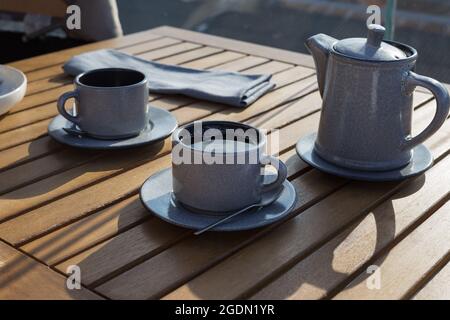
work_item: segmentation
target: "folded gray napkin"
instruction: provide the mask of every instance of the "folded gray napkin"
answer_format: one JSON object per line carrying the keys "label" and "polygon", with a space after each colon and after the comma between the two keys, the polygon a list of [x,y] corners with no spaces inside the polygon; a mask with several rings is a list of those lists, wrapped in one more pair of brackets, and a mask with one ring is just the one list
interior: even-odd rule
{"label": "folded gray napkin", "polygon": [[111,67],[136,69],[144,73],[147,77],[149,81],[149,91],[156,93],[181,94],[195,98],[217,102],[237,107],[245,107],[249,105],[274,87],[274,84],[270,82],[271,75],[248,75],[232,72],[218,71],[214,70],[210,71],[206,71],[186,68],[174,65],[167,65],[149,61],[114,50],[107,49],[90,52],[75,56],[62,67],[67,74],[75,76],[83,72],[94,69]]}

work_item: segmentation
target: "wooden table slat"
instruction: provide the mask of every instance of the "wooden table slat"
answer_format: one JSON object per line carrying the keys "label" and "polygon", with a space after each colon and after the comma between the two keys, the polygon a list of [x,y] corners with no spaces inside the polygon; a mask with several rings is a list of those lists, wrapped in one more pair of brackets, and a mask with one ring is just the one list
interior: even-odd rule
{"label": "wooden table slat", "polygon": [[450,262],[449,262],[427,283],[426,283],[424,287],[420,289],[420,291],[412,298],[415,300],[450,300],[450,285],[449,287],[450,279]]}
{"label": "wooden table slat", "polygon": [[[72,89],[73,87],[72,82],[67,84],[59,87],[49,89],[43,92],[30,96],[25,96],[23,100],[13,107],[7,115],[12,115],[19,112],[36,107],[38,107],[51,102],[55,102],[58,97],[64,93]],[[61,70],[58,71],[61,73]]]}
{"label": "wooden table slat", "polygon": [[[96,289],[114,299],[157,299],[170,289],[184,282],[187,277],[189,277],[205,268],[212,266],[221,260],[223,253],[247,240],[252,232],[239,232],[237,233],[226,233],[219,238],[213,233],[206,234],[200,237],[192,237],[166,250],[154,257],[137,266],[130,271],[124,273],[112,281],[105,283]],[[201,250],[192,250],[192,248],[201,248]],[[65,264],[57,267],[64,268]],[[129,295],[125,295],[127,291]],[[78,260],[73,261],[78,263]]]}
{"label": "wooden table slat", "polygon": [[134,195],[116,204],[102,210],[87,217],[35,240],[23,246],[22,249],[32,255],[45,262],[49,265],[55,265],[104,241],[114,236],[131,228],[139,223],[152,218],[148,211],[143,208],[138,195]]}
{"label": "wooden table slat", "polygon": [[195,49],[201,48],[203,46],[201,45],[187,42],[184,42],[170,46],[165,47],[158,51],[152,51],[141,54],[140,57],[146,60],[153,60],[165,58],[178,54],[181,52],[189,52]]}
{"label": "wooden table slat", "polygon": [[[168,38],[164,37],[153,41],[142,43],[135,45],[126,47],[122,49],[118,49],[118,51],[132,55],[149,54],[149,51],[156,49],[160,49],[167,50],[167,48],[170,48],[182,43],[182,40],[172,38]],[[175,47],[178,48],[180,47]]]}
{"label": "wooden table slat", "polygon": [[29,142],[36,139],[46,135],[47,128],[50,121],[49,119],[45,119],[28,125],[29,126],[20,127],[4,133],[0,134],[0,151],[17,146],[23,143]]}
{"label": "wooden table slat", "polygon": [[162,37],[149,30],[144,31],[117,38],[101,41],[63,50],[42,55],[35,57],[29,58],[11,63],[9,65],[19,69],[24,72],[29,72],[55,65],[56,64],[63,63],[69,59],[74,55],[84,52],[104,48],[116,48],[148,41]]}
{"label": "wooden table slat", "polygon": [[[189,232],[185,229],[170,225],[158,219],[151,219],[121,234],[79,254],[75,257],[64,262],[55,267],[64,273],[69,265],[78,265],[83,271],[82,283],[88,286],[94,286],[96,282],[102,281],[104,277],[120,274],[123,269],[127,267],[125,262],[148,258],[157,254],[184,237]],[[123,244],[127,244],[127,250],[118,256],[117,252],[123,248]]]}
{"label": "wooden table slat", "polygon": [[252,73],[258,74],[261,73],[272,74],[287,70],[293,67],[294,67],[294,65],[281,62],[272,60],[270,63],[263,64],[259,66],[252,68]]}
{"label": "wooden table slat", "polygon": [[185,63],[209,56],[220,53],[225,51],[222,49],[205,46],[197,49],[186,51],[182,53],[179,53],[175,56],[171,56],[160,59],[158,62],[165,64],[180,64]]}
{"label": "wooden table slat", "polygon": [[[41,92],[43,92],[51,88],[58,87],[72,82],[72,78],[67,75],[62,73],[62,68],[61,71],[55,75],[28,83],[26,96],[31,96]],[[167,38],[164,38],[153,41],[144,43],[139,45],[128,47],[126,49],[122,49],[118,50],[126,53],[138,55],[142,53],[146,53],[151,50],[162,49],[160,48],[166,49],[166,47],[182,42],[179,40]]]}
{"label": "wooden table slat", "polygon": [[39,107],[30,109],[23,112],[16,113],[5,116],[0,123],[0,134],[5,132],[19,128],[40,121],[47,119],[56,115],[56,103],[52,103]]}
{"label": "wooden table slat", "polygon": [[228,50],[238,50],[241,52],[256,56],[260,56],[273,59],[278,61],[300,65],[312,68],[314,68],[313,60],[311,56],[291,51],[266,46],[217,36],[208,34],[201,34],[199,33],[167,26],[157,28],[153,29],[153,32],[160,35],[183,39],[188,41],[222,48]]}
{"label": "wooden table slat", "polygon": [[[366,284],[367,273],[362,273],[356,278],[342,291],[334,299],[401,299],[408,295],[425,275],[439,263],[441,259],[446,258],[447,262],[450,254],[450,201],[438,210],[414,230],[402,241],[387,253],[373,262],[373,265],[378,266],[382,276],[380,284],[379,290],[371,290]],[[448,172],[448,167],[444,169]]]}
{"label": "wooden table slat", "polygon": [[237,68],[241,70],[245,70],[251,67],[255,67],[255,66],[264,64],[270,60],[266,58],[265,58],[250,56],[248,56],[243,58],[239,59],[239,62],[235,63],[235,61],[231,61],[227,63],[212,67],[211,70],[233,71]]}
{"label": "wooden table slat", "polygon": [[0,300],[31,299],[37,299],[41,300],[46,299],[100,299],[99,296],[84,288],[80,290],[68,290],[66,286],[66,278],[18,251],[0,241]]}
{"label": "wooden table slat", "polygon": [[24,143],[6,150],[1,151],[0,164],[0,172],[2,172],[9,169],[31,161],[47,155],[58,150],[62,148],[61,144],[52,139],[48,136],[36,139],[30,142]]}
{"label": "wooden table slat", "polygon": [[196,60],[191,61],[184,64],[183,65],[184,67],[198,69],[203,69],[206,64],[210,68],[220,65],[225,62],[227,62],[239,59],[245,57],[245,55],[237,52],[227,51],[225,51],[220,53],[206,57],[206,58],[202,59],[202,61]]}
{"label": "wooden table slat", "polygon": [[[379,205],[355,223],[351,225],[309,256],[301,261],[252,297],[256,299],[322,299],[327,297],[347,279],[350,275],[363,269],[369,262],[371,258],[377,255],[394,241],[427,216],[427,212],[431,210],[443,200],[450,192],[450,187],[445,179],[450,179],[450,157],[447,157],[436,165],[433,169],[426,173],[425,178],[419,178],[409,183],[399,192]],[[403,273],[403,269],[398,271]]]}
{"label": "wooden table slat", "polygon": [[9,170],[0,173],[0,194],[11,192],[11,191],[30,184],[47,176],[93,160],[99,157],[102,153],[96,153],[87,151],[81,152],[74,150],[69,150],[65,149],[50,156],[44,157]]}
{"label": "wooden table slat", "polygon": [[[103,46],[101,42],[96,42],[94,50],[108,48],[112,48],[118,50],[125,50],[129,47],[141,47],[148,44],[148,43],[153,42],[153,47],[158,47],[158,43],[163,46],[171,44],[181,42],[176,40],[172,40],[167,38],[161,39],[164,37],[155,36],[151,36],[148,40],[140,41],[130,41],[125,44],[127,45],[112,46],[107,43],[103,44]],[[43,67],[38,69],[34,71],[26,72],[28,83],[31,83],[54,76],[61,72],[61,68],[66,61],[62,61],[61,63],[53,64],[47,67]],[[77,49],[74,55],[83,53],[89,51],[93,50],[89,46],[83,50],[79,50],[82,48]]]}

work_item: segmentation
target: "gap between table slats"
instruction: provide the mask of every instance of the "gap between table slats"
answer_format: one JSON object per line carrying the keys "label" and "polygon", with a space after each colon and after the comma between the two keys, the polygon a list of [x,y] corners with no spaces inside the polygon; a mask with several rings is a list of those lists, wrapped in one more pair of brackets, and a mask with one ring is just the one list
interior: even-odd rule
{"label": "gap between table slats", "polygon": [[422,287],[418,288],[418,290],[412,298],[412,299],[417,300],[450,300],[450,286],[448,285],[450,282],[450,262],[446,262],[448,263],[441,269],[436,272],[429,280],[429,282],[425,283]]}
{"label": "gap between table slats", "polygon": [[79,290],[68,290],[66,286],[66,277],[55,271],[50,269],[18,250],[8,245],[0,240],[0,271],[2,275],[0,279],[0,300],[32,299],[101,299],[100,296],[83,287]]}

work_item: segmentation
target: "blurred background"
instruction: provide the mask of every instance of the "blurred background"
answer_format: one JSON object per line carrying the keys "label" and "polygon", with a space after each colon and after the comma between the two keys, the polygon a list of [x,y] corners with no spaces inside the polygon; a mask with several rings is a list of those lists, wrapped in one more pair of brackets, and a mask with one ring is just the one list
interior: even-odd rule
{"label": "blurred background", "polygon": [[[434,77],[442,81],[450,83],[450,0],[73,0],[0,0],[0,39],[3,47],[0,53],[0,64],[89,42],[135,32],[163,25],[168,25],[196,31],[238,39],[295,51],[307,53],[303,43],[309,36],[318,33],[325,33],[339,39],[347,37],[364,37],[366,32],[367,8],[371,4],[380,6],[382,22],[390,31],[390,35],[394,40],[412,45],[419,51],[418,72]],[[82,32],[69,32],[64,29],[65,10],[68,4],[78,4],[81,9]]]}

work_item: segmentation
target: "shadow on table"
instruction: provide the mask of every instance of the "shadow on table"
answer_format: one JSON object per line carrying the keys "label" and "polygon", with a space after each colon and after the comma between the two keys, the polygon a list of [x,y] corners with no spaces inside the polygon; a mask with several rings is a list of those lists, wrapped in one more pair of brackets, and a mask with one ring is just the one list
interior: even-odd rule
{"label": "shadow on table", "polygon": [[[394,245],[393,241],[396,236],[396,213],[392,201],[412,195],[421,188],[425,181],[425,174],[407,182],[407,187],[392,196],[392,200],[384,203],[382,207],[376,207],[345,226],[344,232],[342,229],[309,248],[299,257],[289,263],[289,267],[284,267],[280,270],[274,271],[278,276],[274,278],[260,280],[265,286],[250,289],[243,297],[247,298],[254,297],[258,299],[288,299],[304,287],[315,287],[316,292],[321,291],[325,294],[324,298],[330,298],[347,286],[355,277],[361,273],[365,275],[360,282],[366,281],[372,274],[365,271],[369,265],[364,259],[370,257],[371,262],[380,257],[379,266],[385,259],[384,253]],[[362,255],[351,257],[361,259],[361,266],[349,273],[338,270],[345,268],[347,261],[337,261],[336,251],[342,246],[347,250],[352,250],[351,246],[359,244],[353,242],[345,243],[352,233],[356,231],[360,223],[370,215],[374,217],[376,229],[376,239],[371,252],[366,252]],[[206,299],[216,296],[217,287],[210,283],[202,282],[194,282],[188,284],[189,289],[197,298]],[[298,228],[295,228],[294,221],[286,221],[285,234],[298,232]],[[271,282],[293,269],[293,273],[286,278],[281,278],[282,282],[271,287]],[[272,254],[276,257],[277,248],[270,247]],[[297,222],[302,219],[302,213],[296,217]],[[332,284],[330,289],[331,281],[338,279],[336,283]],[[270,252],[267,252],[267,259],[270,259]],[[330,241],[335,238],[340,241]],[[321,223],[326,224],[326,219]],[[359,284],[355,283],[349,287]],[[281,245],[291,245],[285,243]],[[264,291],[262,295],[260,290]]]}
{"label": "shadow on table", "polygon": [[[189,234],[187,230],[173,226],[152,216],[150,223],[142,223],[148,220],[148,212],[141,204],[138,197],[134,196],[126,200],[122,200],[123,205],[115,209],[112,214],[99,215],[95,213],[89,217],[93,219],[87,228],[78,229],[77,223],[70,225],[55,237],[41,243],[35,250],[44,250],[47,257],[63,251],[80,239],[89,238],[91,231],[97,231],[109,223],[117,224],[116,230],[122,231],[135,227],[140,229],[142,239],[140,243],[157,244],[157,248],[142,255],[137,255],[128,262],[106,273],[96,285],[101,285],[118,276],[117,270],[125,271],[129,269],[139,268],[143,263],[151,263],[168,248],[180,243],[180,250],[172,250],[169,255],[170,259],[162,259],[171,265],[155,265],[154,273],[142,274],[142,282],[134,285],[142,287],[161,286],[154,294],[150,294],[145,298],[158,298],[174,290],[211,267],[224,258],[223,254],[235,249],[261,230],[232,233],[208,233],[194,238],[194,242],[179,241]],[[348,274],[336,268],[335,252],[356,229],[361,221],[370,215],[374,218],[377,232],[373,252],[381,251],[374,256],[379,258],[386,249],[392,246],[392,241],[396,235],[396,213],[392,202],[384,202],[382,210],[378,207],[352,221],[345,230],[341,229],[320,242],[308,247],[302,255],[289,263],[289,268],[275,271],[276,274],[284,274],[297,263],[302,264],[320,251],[321,261],[312,272],[301,273],[285,281],[281,291],[274,291],[271,295],[278,299],[288,298],[298,291],[304,285],[313,286],[319,289],[330,289],[330,279],[340,279],[333,286],[332,294],[346,286],[349,279],[353,279],[355,275],[365,271],[365,263],[355,272]],[[95,274],[99,266],[113,263],[110,258],[133,253],[132,248],[124,248],[123,233],[119,235],[102,243],[96,250],[87,254],[78,264],[85,274]],[[394,194],[393,200],[405,197],[414,193],[421,188],[425,181],[425,174],[406,182],[400,192]],[[217,288],[209,283],[200,285],[193,282],[186,285],[192,293],[199,298],[207,299],[215,296]],[[28,272],[29,265],[11,263],[14,270],[9,272],[9,277],[0,279],[0,288],[6,286],[17,277],[21,277]],[[296,222],[292,221],[285,221],[285,234],[289,239],[289,233],[299,232],[294,223],[301,223],[303,211],[295,218]],[[176,272],[184,272],[181,280],[175,278],[168,283],[159,281],[167,271],[164,266]],[[192,252],[194,243],[199,255],[208,254],[212,256],[205,262],[200,263],[187,253]],[[271,249],[272,255],[289,243],[281,242]],[[245,294],[250,297],[262,288],[258,287],[251,290]],[[145,152],[157,152],[162,146],[157,147],[145,149]],[[137,150],[126,150],[118,153],[128,156]],[[270,284],[274,279],[261,279],[261,282]],[[129,297],[133,296],[133,285],[129,289]],[[327,225],[326,214],[321,222],[323,225]],[[211,243],[213,249],[220,253],[210,254]],[[338,241],[329,241],[339,234]],[[207,242],[209,246],[202,249],[202,244]],[[110,163],[111,168],[115,168],[119,165]],[[307,188],[314,189],[313,184]],[[269,251],[267,258],[271,259]],[[101,170],[105,169],[104,162]],[[370,252],[364,256],[371,256]],[[371,274],[367,274],[363,281]],[[46,246],[52,247],[49,251]],[[49,189],[56,187],[50,185]],[[113,207],[107,207],[105,211]],[[166,274],[164,281],[168,279]],[[195,259],[199,259],[198,254]]]}
{"label": "shadow on table", "polygon": [[7,117],[8,113],[9,112],[4,113],[6,114],[0,115],[0,121],[1,121]]}
{"label": "shadow on table", "polygon": [[[6,194],[0,196],[0,199],[20,199],[46,193],[87,172],[123,169],[123,160],[131,159],[134,155],[144,153],[147,160],[151,160],[162,148],[165,142],[161,141],[153,145],[136,149],[119,150],[112,152],[104,152],[104,160],[98,161],[98,166],[89,167],[89,171],[81,169],[69,174],[59,175],[62,176],[54,181],[49,180],[40,188],[31,188],[29,191],[27,187],[20,188],[14,192]],[[31,272],[36,265],[35,261],[24,255],[20,255],[7,261],[4,265],[0,267],[2,276],[0,278],[0,289],[11,290],[7,287],[13,285],[14,281],[21,281],[27,279],[27,275]],[[109,222],[112,217],[98,221],[92,228],[76,234],[75,238],[88,234],[94,230],[101,227]],[[54,254],[70,245],[74,238],[70,238],[50,253]],[[69,295],[78,298],[83,295],[76,291],[67,290]],[[123,208],[124,212],[132,210],[136,210],[136,205],[132,204],[127,208]],[[38,251],[43,249],[51,243],[45,242],[42,247],[35,249]],[[89,154],[95,151],[78,150],[77,152]],[[129,226],[129,222],[125,216],[123,223]],[[33,149],[33,142],[29,147]],[[119,219],[119,228],[122,223]],[[57,237],[51,241],[59,240]],[[138,208],[142,208],[140,202]],[[148,217],[147,211],[145,216]],[[64,279],[63,285],[66,284]]]}
{"label": "shadow on table", "polygon": [[[50,172],[49,177],[37,175],[37,181],[31,183],[26,176],[24,182],[15,181],[14,188],[1,195],[0,199],[21,199],[28,198],[48,193],[60,187],[73,180],[90,173],[99,175],[94,178],[92,182],[101,180],[105,177],[118,173],[125,169],[129,169],[142,164],[155,158],[162,149],[164,145],[164,140],[155,144],[143,147],[123,150],[105,151],[99,151],[70,148],[64,147],[64,149],[51,154],[52,159],[51,161],[57,165],[59,161],[63,162],[70,156],[80,159],[72,166],[59,172]],[[29,147],[29,154],[33,154],[34,145],[41,142],[32,141]],[[85,186],[87,182],[82,182],[81,187]],[[35,148],[42,148],[40,145]],[[48,143],[57,143],[51,141]],[[0,190],[2,189],[0,182]],[[16,168],[21,168],[22,165]],[[39,161],[39,159],[33,161]],[[14,170],[15,168],[9,169]]]}
{"label": "shadow on table", "polygon": [[8,248],[6,244],[0,243],[0,250],[2,254],[6,254],[2,258],[2,264],[0,267],[0,300],[49,300],[72,299],[98,299],[101,298],[86,290],[66,290],[66,278],[54,272],[38,262],[24,254],[11,248]]}
{"label": "shadow on table", "polygon": [[[150,223],[139,224],[140,231],[148,243],[156,244],[160,248],[142,255],[138,255],[124,266],[119,264],[102,277],[96,278],[97,269],[113,264],[110,257],[115,256],[124,248],[123,236],[112,238],[84,257],[77,263],[87,277],[93,276],[95,287],[102,286],[110,280],[115,280],[114,285],[106,286],[106,295],[113,293],[113,298],[132,299],[135,292],[139,292],[137,298],[160,298],[187,282],[187,287],[194,296],[203,299],[209,299],[216,296],[218,284],[189,282],[189,280],[201,274],[225,258],[224,254],[234,251],[261,230],[231,233],[207,233],[198,237],[184,238],[189,234],[188,230],[173,226],[154,217]],[[304,285],[316,287],[325,291],[331,296],[345,286],[367,267],[363,259],[360,267],[348,274],[340,271],[336,261],[335,252],[342,245],[352,248],[354,242],[345,243],[346,239],[357,229],[359,224],[371,214],[375,220],[376,234],[372,252],[365,252],[361,259],[373,256],[379,258],[391,245],[396,235],[396,213],[392,201],[411,195],[421,188],[426,180],[423,175],[407,182],[401,190],[393,195],[391,201],[384,202],[382,207],[378,206],[371,211],[356,218],[320,242],[307,246],[302,255],[289,263],[289,268],[275,271],[276,274],[284,274],[297,263],[305,263],[306,259],[314,258],[315,254],[320,253],[320,263],[308,272],[298,274],[283,283],[283,287],[279,291],[275,290],[270,294],[273,299],[289,298]],[[147,214],[137,198],[117,212],[119,229],[130,225],[130,212]],[[295,224],[302,223],[302,214],[308,213],[300,213],[294,220],[284,222],[284,235],[289,239],[289,234],[299,232]],[[118,270],[130,270],[134,272],[132,284],[121,278],[117,283]],[[282,250],[287,243],[281,241],[268,251],[266,259],[271,259],[269,255],[276,255],[277,250]],[[84,236],[108,221],[100,221],[86,230]],[[256,287],[247,292],[243,297],[252,297],[262,287]],[[275,278],[259,280],[269,285]],[[337,279],[330,292],[330,279]],[[327,225],[326,214],[320,224]],[[122,254],[127,255],[134,250],[128,250]],[[207,259],[203,261],[201,255],[207,255]],[[167,277],[178,273],[178,277]],[[329,224],[334,221],[330,216]],[[170,253],[164,252],[170,247]],[[64,243],[59,249],[64,250]],[[236,277],[241,276],[237,270]],[[201,245],[208,242],[208,246]],[[363,281],[371,274],[367,274]],[[270,233],[262,236],[267,237]]]}

